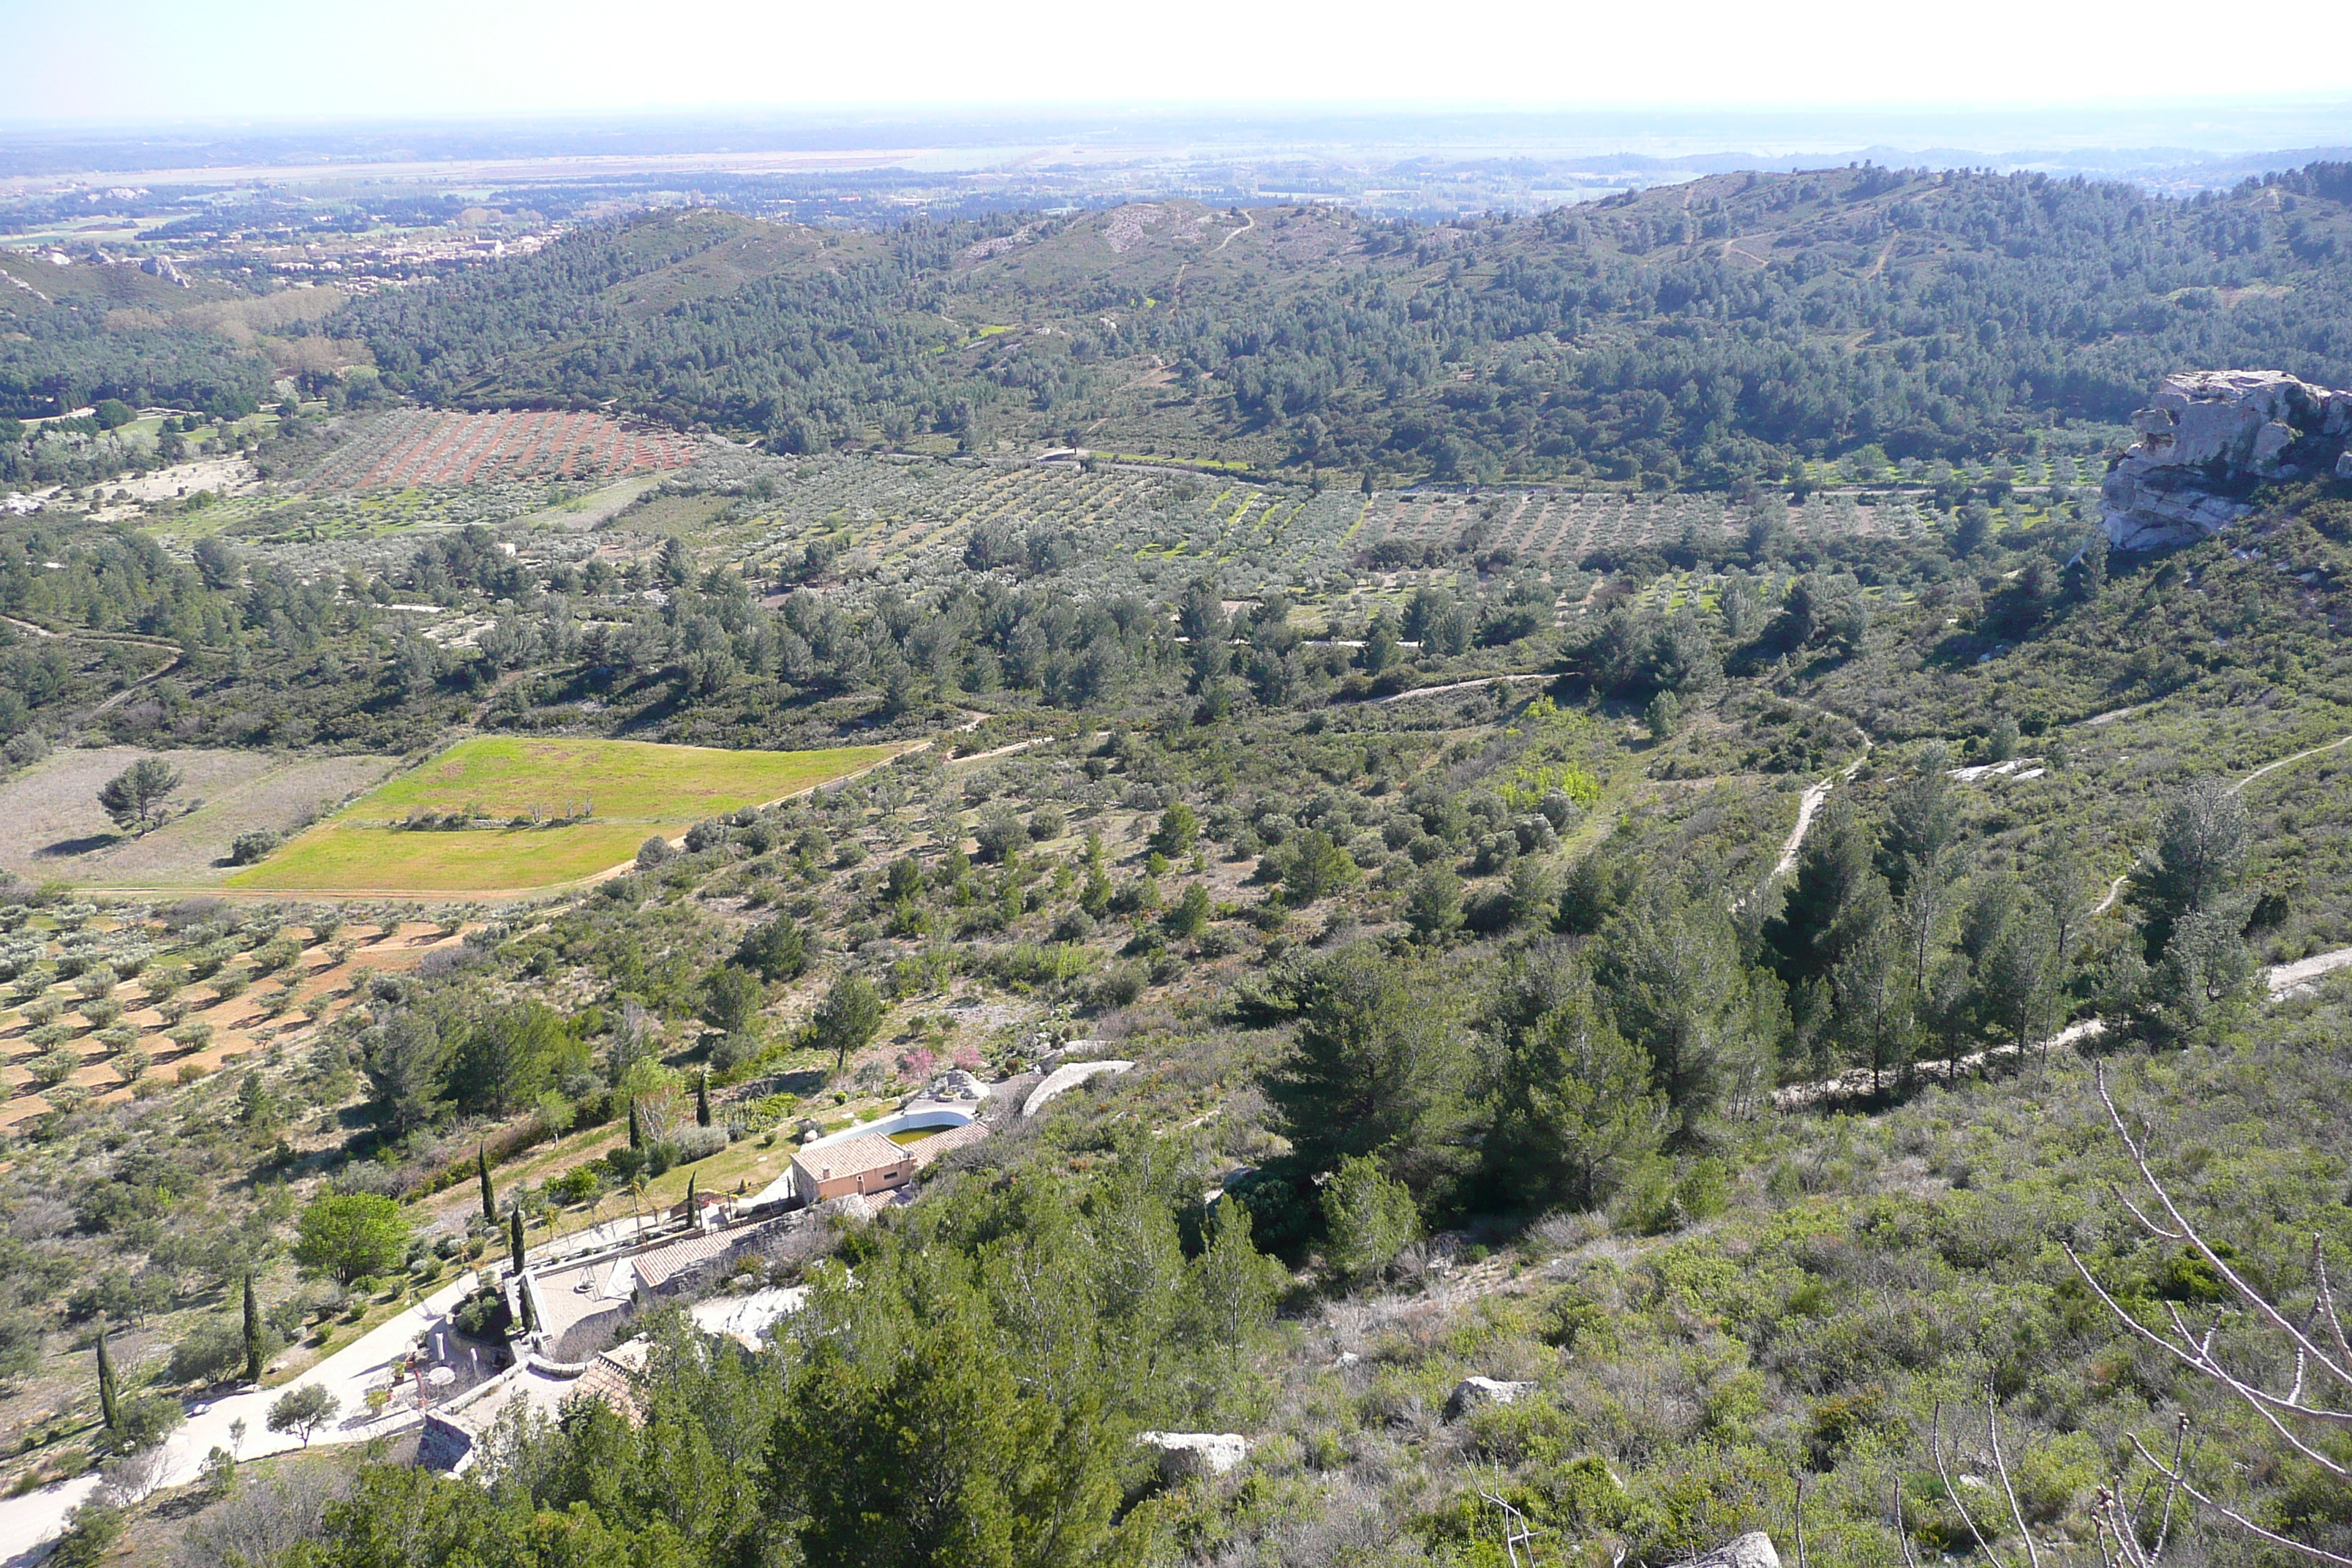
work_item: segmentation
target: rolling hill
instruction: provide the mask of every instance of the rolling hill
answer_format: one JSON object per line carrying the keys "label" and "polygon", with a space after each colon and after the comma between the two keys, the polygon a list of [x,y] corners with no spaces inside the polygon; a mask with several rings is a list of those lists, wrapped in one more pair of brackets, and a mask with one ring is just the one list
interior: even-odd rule
{"label": "rolling hill", "polygon": [[2123,184],[1862,167],[1788,175],[1727,174],[1580,207],[1424,228],[1303,205],[1218,211],[1179,201],[1083,214],[842,233],[770,224],[705,208],[640,215],[438,287],[362,300],[319,330],[361,337],[393,384],[425,400],[461,405],[607,405],[757,437],[786,453],[864,446],[921,450],[1061,441],[1105,450],[1461,479],[1647,476],[1652,487],[1727,486],[1783,475],[1792,459],[1877,446],[1895,458],[2017,449],[2053,425],[2119,423],[2163,372],[2185,363],[2272,363],[2322,383],[2352,378],[2343,258],[2352,232],[2342,166],[2317,164],[2223,196],[2169,202]]}

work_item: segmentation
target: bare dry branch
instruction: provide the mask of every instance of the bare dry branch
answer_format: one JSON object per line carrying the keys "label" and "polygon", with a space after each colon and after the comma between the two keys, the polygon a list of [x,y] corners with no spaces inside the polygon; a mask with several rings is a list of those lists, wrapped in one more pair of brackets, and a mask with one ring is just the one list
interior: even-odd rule
{"label": "bare dry branch", "polygon": [[[2196,1250],[2252,1310],[2306,1353],[2340,1385],[2352,1390],[2352,1356],[2341,1363],[2326,1353],[2292,1323],[2275,1305],[2247,1283],[2202,1237],[2178,1207],[2168,1190],[2154,1173],[2140,1145],[2132,1137],[2105,1084],[2103,1065],[2095,1075],[2097,1091],[2138,1173],[2171,1220]],[[2305,1409],[2315,1416],[2323,1413]]]}
{"label": "bare dry branch", "polygon": [[1962,1499],[1948,1468],[1943,1451],[1940,1430],[1941,1401],[1935,1407],[1931,1419],[1931,1453],[1947,1496],[1960,1514],[1980,1550],[1990,1558],[1992,1554],[1990,1545]]}
{"label": "bare dry branch", "polygon": [[1901,1479],[1899,1474],[1893,1483],[1893,1514],[1895,1531],[1906,1568],[1920,1568],[1904,1517],[1901,1492]]}
{"label": "bare dry branch", "polygon": [[2184,1473],[2169,1469],[2149,1453],[2135,1435],[2127,1439],[2139,1457],[2198,1502],[2231,1521],[2236,1526],[2258,1537],[2323,1563],[2352,1565],[2352,1559],[2268,1531],[2231,1508],[2206,1496],[2189,1480]]}
{"label": "bare dry branch", "polygon": [[1994,1465],[2010,1508],[2012,1520],[2026,1548],[2029,1563],[2032,1568],[2040,1568],[2039,1552],[2017,1500],[2011,1479],[2008,1465],[2000,1447],[1997,1408],[1993,1385],[1988,1380],[1985,1389],[1990,1440]]}

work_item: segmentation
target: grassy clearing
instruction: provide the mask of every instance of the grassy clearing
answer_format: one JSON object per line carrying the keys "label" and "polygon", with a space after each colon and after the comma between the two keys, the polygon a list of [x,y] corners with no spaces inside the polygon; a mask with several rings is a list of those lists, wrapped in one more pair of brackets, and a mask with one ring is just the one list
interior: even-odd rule
{"label": "grassy clearing", "polygon": [[335,825],[315,828],[263,864],[228,879],[230,887],[326,892],[476,892],[529,889],[574,880],[625,860],[653,830],[646,824],[596,824],[548,828],[417,832]]}
{"label": "grassy clearing", "polygon": [[[229,879],[237,888],[316,891],[484,892],[544,887],[577,879],[625,860],[646,837],[676,835],[694,821],[779,798],[870,766],[894,753],[891,746],[838,748],[812,752],[741,752],[627,742],[484,738],[465,742],[373,792],[265,862]],[[463,813],[473,817],[565,816],[585,801],[596,820],[552,826],[413,832],[383,826],[421,813]]]}
{"label": "grassy clearing", "polygon": [[681,824],[782,797],[885,760],[896,748],[877,745],[805,752],[739,751],[631,742],[487,737],[464,742],[407,773],[389,781],[340,815],[341,822],[400,820],[417,811],[511,817],[537,809],[544,816],[558,816],[583,798],[593,801],[594,818]]}

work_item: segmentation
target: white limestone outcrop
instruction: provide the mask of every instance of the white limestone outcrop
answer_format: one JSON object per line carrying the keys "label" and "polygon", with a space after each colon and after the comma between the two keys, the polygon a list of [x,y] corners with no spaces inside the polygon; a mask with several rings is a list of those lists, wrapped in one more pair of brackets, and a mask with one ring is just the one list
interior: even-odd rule
{"label": "white limestone outcrop", "polygon": [[2282,371],[2224,370],[2181,373],[2166,377],[2148,406],[2132,416],[2138,438],[2107,476],[2102,490],[2103,521],[2112,545],[2133,552],[2194,541],[2218,532],[2252,510],[2246,494],[2256,481],[2319,473],[2347,474],[2352,464],[2345,441],[2352,433],[2352,392],[2316,387]]}

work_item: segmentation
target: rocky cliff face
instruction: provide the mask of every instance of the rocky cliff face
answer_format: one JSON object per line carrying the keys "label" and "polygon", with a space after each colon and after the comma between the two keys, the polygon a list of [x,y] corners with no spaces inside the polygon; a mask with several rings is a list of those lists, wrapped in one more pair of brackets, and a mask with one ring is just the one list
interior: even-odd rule
{"label": "rocky cliff face", "polygon": [[2328,473],[2352,479],[2352,392],[2315,387],[2284,372],[2231,370],[2184,373],[2167,377],[2148,407],[2133,416],[2139,438],[2107,476],[2103,489],[2104,523],[2110,542],[2118,549],[2144,550],[2210,537],[2252,509],[2246,496],[2260,481]]}

